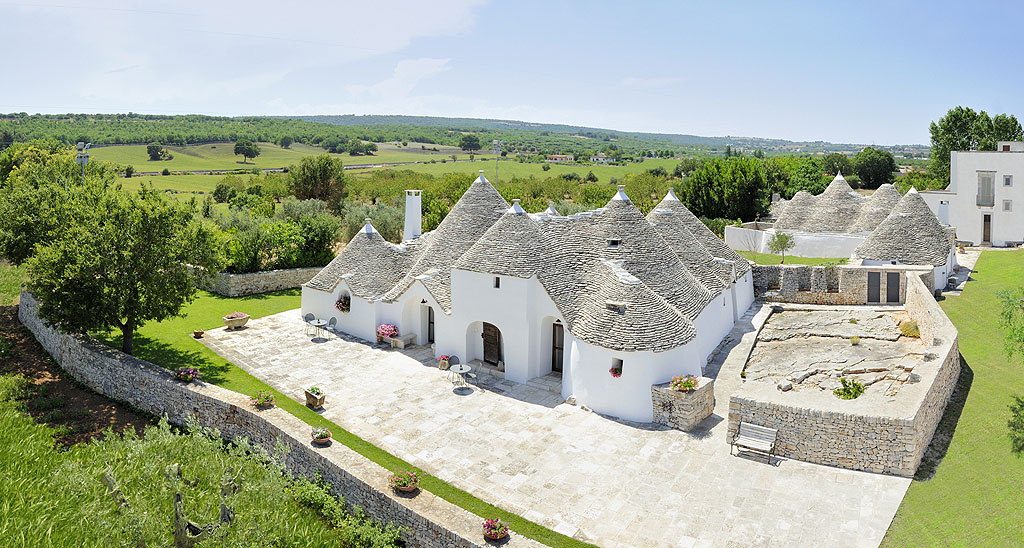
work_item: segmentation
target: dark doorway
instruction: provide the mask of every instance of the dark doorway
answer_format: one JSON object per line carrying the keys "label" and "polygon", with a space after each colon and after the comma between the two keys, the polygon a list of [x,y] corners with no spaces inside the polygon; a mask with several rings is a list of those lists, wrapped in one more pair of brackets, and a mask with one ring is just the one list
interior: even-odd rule
{"label": "dark doorway", "polygon": [[983,219],[983,243],[991,243],[991,226],[992,216],[989,214],[984,214]]}
{"label": "dark doorway", "polygon": [[495,326],[485,322],[482,329],[483,347],[484,361],[488,363],[495,364],[502,360],[501,343],[501,334],[499,329]]}
{"label": "dark doorway", "polygon": [[427,343],[431,344],[435,342],[435,320],[433,308],[428,306],[427,314],[428,318],[427,335]]}
{"label": "dark doorway", "polygon": [[557,372],[562,372],[563,368],[564,333],[563,324],[555,323],[552,326],[552,371]]}
{"label": "dark doorway", "polygon": [[880,302],[880,272],[868,272],[868,291],[867,302],[872,303]]}
{"label": "dark doorway", "polygon": [[900,274],[897,272],[888,272],[886,277],[887,281],[887,294],[886,303],[899,303],[900,285]]}

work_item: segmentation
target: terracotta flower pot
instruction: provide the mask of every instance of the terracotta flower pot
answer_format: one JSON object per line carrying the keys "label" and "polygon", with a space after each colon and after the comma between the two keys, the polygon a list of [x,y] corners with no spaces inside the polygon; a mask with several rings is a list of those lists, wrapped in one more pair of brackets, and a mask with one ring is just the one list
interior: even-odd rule
{"label": "terracotta flower pot", "polygon": [[328,444],[332,441],[332,436],[330,435],[326,438],[314,438],[312,439],[313,443],[319,445],[323,446]]}
{"label": "terracotta flower pot", "polygon": [[486,532],[488,533],[484,533],[484,536],[489,539],[494,540],[499,540],[509,535],[507,534],[509,533],[496,533]]}
{"label": "terracotta flower pot", "polygon": [[193,337],[197,339],[202,337],[204,334],[204,330],[194,330],[193,333]]}
{"label": "terracotta flower pot", "polygon": [[418,485],[412,485],[410,486],[396,486],[395,489],[402,492],[406,492],[406,493],[414,491],[418,489]]}

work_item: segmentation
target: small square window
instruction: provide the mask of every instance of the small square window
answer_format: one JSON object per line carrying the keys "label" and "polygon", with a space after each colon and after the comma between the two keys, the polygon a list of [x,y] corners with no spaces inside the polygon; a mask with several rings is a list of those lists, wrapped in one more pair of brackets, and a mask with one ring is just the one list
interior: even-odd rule
{"label": "small square window", "polygon": [[617,378],[621,376],[623,369],[623,360],[618,358],[613,358],[611,369],[610,367],[609,372],[613,377]]}
{"label": "small square window", "polygon": [[1010,200],[1003,200],[1003,208],[1002,210],[1006,212],[1012,211],[1012,201]]}
{"label": "small square window", "polygon": [[497,276],[493,278],[493,287],[497,289],[498,288],[500,288],[500,277],[497,277]]}
{"label": "small square window", "polygon": [[1013,176],[1011,175],[1004,175],[1003,180],[1003,185],[1007,187],[1011,187],[1013,182]]}
{"label": "small square window", "polygon": [[607,239],[607,244],[609,248],[618,248],[621,244],[621,239]]}

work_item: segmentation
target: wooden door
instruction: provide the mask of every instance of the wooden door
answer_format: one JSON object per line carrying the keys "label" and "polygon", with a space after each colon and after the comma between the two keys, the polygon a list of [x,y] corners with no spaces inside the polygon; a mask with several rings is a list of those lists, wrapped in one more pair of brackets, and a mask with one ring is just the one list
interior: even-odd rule
{"label": "wooden door", "polygon": [[868,291],[867,302],[872,303],[880,302],[880,272],[868,272]]}
{"label": "wooden door", "polygon": [[557,372],[562,372],[563,368],[564,333],[563,324],[555,323],[552,326],[552,371]]}
{"label": "wooden door", "polygon": [[992,218],[990,214],[985,214],[983,217],[983,243],[991,243],[991,218]]}
{"label": "wooden door", "polygon": [[484,361],[492,364],[496,364],[502,360],[501,345],[501,334],[499,329],[494,325],[487,323],[483,323],[483,329],[482,333]]}
{"label": "wooden door", "polygon": [[899,303],[900,285],[900,276],[898,272],[888,272],[886,277],[887,281],[887,294],[886,303]]}
{"label": "wooden door", "polygon": [[427,314],[428,318],[427,335],[427,341],[429,345],[435,342],[435,320],[433,308],[428,306]]}

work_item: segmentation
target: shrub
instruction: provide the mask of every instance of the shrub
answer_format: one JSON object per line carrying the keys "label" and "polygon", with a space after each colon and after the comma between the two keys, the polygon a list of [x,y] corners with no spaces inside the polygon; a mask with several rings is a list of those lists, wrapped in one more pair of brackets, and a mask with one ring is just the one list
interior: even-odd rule
{"label": "shrub", "polygon": [[486,538],[497,539],[507,535],[510,531],[510,526],[508,522],[504,522],[499,519],[487,519],[482,523],[483,533]]}
{"label": "shrub", "polygon": [[920,337],[919,328],[917,322],[914,320],[910,320],[904,322],[900,324],[900,330],[903,336],[910,337]]}
{"label": "shrub", "polygon": [[545,171],[545,172],[550,170],[551,168],[552,167],[548,164],[543,164],[542,166],[542,170]]}
{"label": "shrub", "polygon": [[839,398],[847,400],[854,399],[860,396],[865,390],[865,386],[861,383],[855,380],[849,380],[844,377],[840,378],[841,388],[834,389],[834,394]]}
{"label": "shrub", "polygon": [[850,340],[851,345],[855,346],[859,345],[860,341],[860,337],[858,336],[851,336],[849,340]]}
{"label": "shrub", "polygon": [[418,487],[420,480],[416,472],[414,471],[394,470],[389,480],[390,485],[394,488],[409,488]]}
{"label": "shrub", "polygon": [[167,176],[171,174],[170,170],[169,169],[165,167],[162,171],[161,173],[163,176]]}
{"label": "shrub", "polygon": [[706,218],[702,217],[701,220],[711,231],[721,238],[724,238],[724,230],[726,226],[739,226],[743,223],[738,219],[734,220],[721,218]]}
{"label": "shrub", "polygon": [[685,376],[677,376],[672,379],[670,383],[670,389],[686,392],[694,390],[698,387],[699,382],[699,378],[691,375]]}
{"label": "shrub", "polygon": [[313,427],[311,433],[311,438],[318,440],[325,440],[330,438],[332,434],[330,430],[324,427]]}
{"label": "shrub", "polygon": [[125,167],[124,174],[125,178],[131,178],[135,172],[135,168],[133,166],[129,165]]}
{"label": "shrub", "polygon": [[222,182],[217,184],[213,193],[214,200],[218,203],[225,203],[229,201],[238,193],[225,182]]}
{"label": "shrub", "polygon": [[324,394],[321,388],[317,386],[312,386],[306,390],[309,392],[313,395],[318,397]]}
{"label": "shrub", "polygon": [[850,318],[849,321],[849,323],[853,324],[857,324],[858,322],[859,321],[855,318]]}

